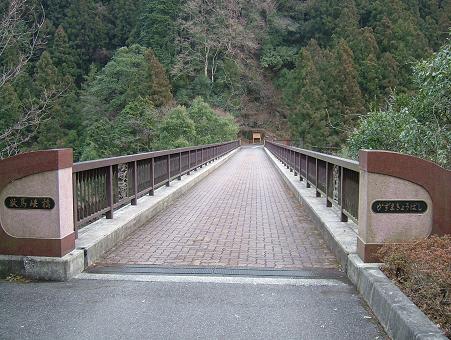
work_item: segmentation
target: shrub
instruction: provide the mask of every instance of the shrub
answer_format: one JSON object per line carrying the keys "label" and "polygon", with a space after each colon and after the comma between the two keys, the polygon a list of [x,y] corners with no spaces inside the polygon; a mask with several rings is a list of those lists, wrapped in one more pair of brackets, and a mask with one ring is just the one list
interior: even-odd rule
{"label": "shrub", "polygon": [[394,281],[403,292],[436,324],[441,327],[447,336],[451,336],[451,240],[451,235],[447,235],[441,237],[433,236],[425,240],[407,244],[387,245],[380,250],[379,254],[384,263],[382,269],[387,276]]}

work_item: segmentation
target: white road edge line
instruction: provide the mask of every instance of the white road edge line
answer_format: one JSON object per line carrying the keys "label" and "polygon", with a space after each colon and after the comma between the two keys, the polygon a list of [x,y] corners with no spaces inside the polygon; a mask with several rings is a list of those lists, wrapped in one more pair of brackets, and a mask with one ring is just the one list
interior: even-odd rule
{"label": "white road edge line", "polygon": [[347,284],[341,281],[334,279],[308,279],[280,278],[264,278],[242,277],[205,276],[189,275],[191,276],[175,275],[151,275],[139,274],[135,275],[121,274],[101,274],[81,273],[75,277],[75,279],[90,280],[130,281],[143,282],[163,282],[186,283],[208,283],[231,284],[273,285],[306,286],[347,286]]}

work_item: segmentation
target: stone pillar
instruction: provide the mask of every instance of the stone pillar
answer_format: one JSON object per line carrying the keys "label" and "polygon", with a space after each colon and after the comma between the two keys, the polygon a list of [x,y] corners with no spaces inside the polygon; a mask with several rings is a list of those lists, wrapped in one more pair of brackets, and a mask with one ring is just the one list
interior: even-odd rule
{"label": "stone pillar", "polygon": [[73,216],[72,171],[73,158],[71,149],[52,150],[32,152],[23,154],[0,161],[0,255],[9,255],[62,257],[75,248],[75,240]]}
{"label": "stone pillar", "polygon": [[425,238],[432,234],[442,235],[451,233],[451,172],[431,162],[415,157],[392,152],[361,150],[360,155],[360,167],[358,233],[357,248],[358,253],[364,262],[378,262],[377,253],[382,244],[410,242]]}

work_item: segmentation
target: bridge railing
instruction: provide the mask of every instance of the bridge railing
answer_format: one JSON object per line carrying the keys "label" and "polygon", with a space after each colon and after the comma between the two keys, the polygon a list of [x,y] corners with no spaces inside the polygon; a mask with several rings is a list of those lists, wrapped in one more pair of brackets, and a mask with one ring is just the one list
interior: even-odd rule
{"label": "bridge railing", "polygon": [[359,162],[325,154],[268,141],[264,141],[267,149],[296,175],[299,174],[301,182],[305,180],[307,188],[313,186],[316,190],[316,197],[324,196],[326,199],[326,206],[330,208],[333,204],[341,210],[341,221],[346,222],[349,218],[355,222],[358,220],[359,200]]}
{"label": "bridge railing", "polygon": [[139,198],[147,194],[153,195],[155,190],[164,185],[168,186],[173,179],[181,179],[182,175],[187,174],[239,147],[240,142],[236,140],[229,142],[159,151],[74,163],[73,168],[73,209],[75,229],[105,215],[107,219],[112,219],[115,210],[127,204],[136,205]]}

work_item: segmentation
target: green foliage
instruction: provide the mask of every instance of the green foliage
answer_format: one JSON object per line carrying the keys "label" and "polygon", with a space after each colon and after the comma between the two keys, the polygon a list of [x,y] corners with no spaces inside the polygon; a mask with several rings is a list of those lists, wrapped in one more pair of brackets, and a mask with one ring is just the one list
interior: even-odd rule
{"label": "green foliage", "polygon": [[148,98],[144,98],[138,97],[135,101],[131,102],[125,107],[114,121],[114,126],[115,134],[118,139],[114,142],[118,144],[118,150],[120,154],[126,154],[143,152],[152,150],[156,137],[156,129],[158,120],[152,101]]}
{"label": "green foliage", "polygon": [[414,155],[431,160],[445,167],[451,167],[451,121],[450,116],[451,90],[451,67],[450,40],[446,45],[429,59],[420,62],[415,66],[414,76],[418,88],[415,94],[410,96],[398,96],[388,109],[371,113],[366,117],[362,119],[358,128],[349,139],[347,144],[349,155],[356,158],[360,149],[381,149],[395,151]]}
{"label": "green foliage", "polygon": [[148,63],[148,67],[150,68],[151,78],[151,85],[150,83],[151,91],[150,98],[157,107],[162,106],[169,104],[172,99],[171,86],[164,69],[155,55],[152,49],[148,49],[145,53],[145,57]]}
{"label": "green foliage", "polygon": [[76,59],[74,51],[70,48],[67,35],[63,27],[59,26],[55,32],[54,38],[53,45],[49,50],[54,64],[59,70],[61,76],[71,76],[74,80],[78,75],[79,71],[76,66]]}
{"label": "green foliage", "polygon": [[[64,90],[64,95],[53,103],[48,118],[39,129],[39,137],[28,140],[25,149],[75,147],[75,157],[87,159],[171,146],[168,140],[161,142],[158,133],[166,118],[158,117],[176,104],[184,105],[195,130],[194,136],[184,132],[177,135],[177,145],[234,139],[237,127],[232,118],[219,117],[211,107],[232,113],[243,126],[265,127],[281,136],[301,141],[306,146],[341,146],[360,123],[360,117],[371,110],[367,123],[361,123],[375,147],[383,142],[401,150],[410,143],[417,145],[417,154],[429,155],[444,162],[449,124],[449,63],[449,48],[439,52],[433,62],[426,61],[417,65],[413,77],[411,70],[416,61],[428,57],[443,44],[450,26],[451,1],[383,0],[304,1],[290,0],[274,1],[238,0],[209,2],[193,0],[178,1],[108,0],[42,0],[47,20],[41,34],[48,37],[46,50],[30,60],[29,65],[9,87],[3,87],[0,102],[0,127],[15,123],[28,102],[35,102],[42,90]],[[7,69],[17,61],[28,36],[21,35],[0,57],[0,68]],[[384,138],[370,137],[371,130],[393,116],[397,124],[382,128]],[[398,95],[389,109],[377,110],[395,90]],[[393,139],[401,134],[403,144],[399,147]],[[409,115],[407,120],[397,116],[402,113]],[[402,122],[402,132],[395,127]],[[401,97],[410,99],[400,104]],[[97,137],[95,126],[101,132]]]}
{"label": "green foliage", "polygon": [[155,0],[146,2],[140,14],[135,27],[131,35],[130,41],[134,42],[146,47],[152,48],[158,58],[167,69],[173,64],[176,54],[176,42],[177,32],[176,19],[180,9],[180,1],[172,0]]}
{"label": "green foliage", "polygon": [[193,102],[191,107],[188,110],[189,116],[195,125],[195,134],[194,143],[198,145],[201,144],[211,144],[235,139],[238,132],[238,128],[237,126],[230,117],[220,117],[214,112],[210,105],[205,102],[201,97],[197,97]]}
{"label": "green foliage", "polygon": [[20,100],[15,91],[12,85],[8,84],[2,87],[2,94],[0,97],[0,132],[5,130],[9,127],[13,125],[14,123],[19,117],[21,113],[21,104]]}
{"label": "green foliage", "polygon": [[158,117],[152,103],[149,98],[138,97],[135,101],[131,102],[113,119],[102,117],[91,124],[87,129],[85,138],[84,147],[81,159],[85,160],[115,156],[150,151],[155,145],[157,136],[156,131],[158,121]]}
{"label": "green foliage", "polygon": [[[430,1],[426,2],[395,0],[383,0],[371,1],[359,0],[333,1],[315,0],[298,7],[291,1],[286,1],[280,9],[269,21],[269,37],[263,46],[263,53],[261,59],[262,66],[279,71],[277,81],[284,93],[285,102],[289,109],[289,120],[293,137],[305,141],[319,139],[311,125],[317,120],[321,120],[323,115],[320,108],[315,108],[305,96],[294,96],[308,80],[299,80],[302,69],[311,67],[298,58],[296,64],[291,66],[289,61],[282,61],[275,52],[283,47],[295,46],[287,37],[299,35],[296,44],[310,52],[319,80],[314,86],[321,90],[328,118],[328,128],[333,131],[324,135],[331,147],[343,145],[349,133],[358,123],[358,117],[373,107],[382,105],[386,97],[396,88],[397,93],[410,93],[416,85],[411,76],[411,65],[417,60],[428,56],[432,48],[438,48],[437,41],[443,38],[443,34],[433,29],[446,22],[450,23],[450,13],[445,14],[449,5]],[[289,34],[282,32],[281,26],[289,29]],[[295,20],[299,26],[291,24]],[[305,109],[305,114],[298,113]]]}
{"label": "green foliage", "polygon": [[128,102],[134,100],[140,96],[145,97],[149,95],[151,91],[151,81],[148,64],[144,55],[146,51],[144,47],[137,45],[132,45],[134,46],[119,48],[111,60],[98,74],[91,87],[87,89],[88,94],[96,98],[98,102],[92,110],[96,110],[92,113],[100,114],[112,118],[124,109]]}
{"label": "green foliage", "polygon": [[158,131],[159,137],[159,143],[158,145],[159,149],[168,149],[188,146],[193,145],[196,137],[195,125],[188,113],[186,108],[182,106],[178,106],[170,111],[164,122],[160,126]]}
{"label": "green foliage", "polygon": [[107,25],[105,25],[107,14],[107,10],[103,5],[92,0],[77,0],[70,2],[70,5],[65,12],[63,21],[59,23],[64,27],[69,38],[71,46],[77,53],[77,65],[84,75],[92,62],[104,63],[110,54],[105,49],[107,45]]}

